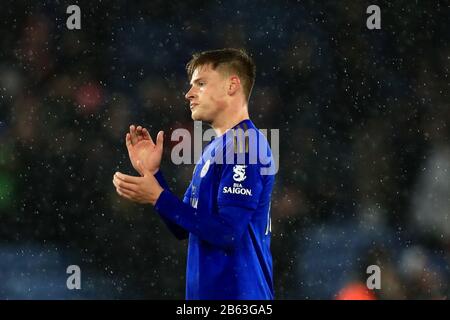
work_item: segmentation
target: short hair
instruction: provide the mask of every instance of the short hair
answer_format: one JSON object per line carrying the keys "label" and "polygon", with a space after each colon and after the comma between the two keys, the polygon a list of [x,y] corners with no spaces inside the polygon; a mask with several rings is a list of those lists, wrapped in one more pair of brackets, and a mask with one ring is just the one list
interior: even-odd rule
{"label": "short hair", "polygon": [[256,71],[256,67],[251,57],[243,49],[225,48],[223,49],[215,50],[211,50],[193,54],[192,59],[187,63],[186,68],[189,79],[191,79],[194,72],[198,67],[210,64],[214,70],[219,66],[232,73],[236,73],[241,81],[246,99],[248,101],[255,81]]}

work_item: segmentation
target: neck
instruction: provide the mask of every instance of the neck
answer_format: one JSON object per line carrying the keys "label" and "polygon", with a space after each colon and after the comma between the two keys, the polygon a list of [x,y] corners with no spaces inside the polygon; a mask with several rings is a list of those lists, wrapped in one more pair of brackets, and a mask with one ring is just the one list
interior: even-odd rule
{"label": "neck", "polygon": [[244,108],[240,108],[241,111],[225,115],[215,120],[211,125],[215,132],[218,137],[222,135],[228,130],[232,128],[239,123],[244,120],[249,119],[247,104]]}

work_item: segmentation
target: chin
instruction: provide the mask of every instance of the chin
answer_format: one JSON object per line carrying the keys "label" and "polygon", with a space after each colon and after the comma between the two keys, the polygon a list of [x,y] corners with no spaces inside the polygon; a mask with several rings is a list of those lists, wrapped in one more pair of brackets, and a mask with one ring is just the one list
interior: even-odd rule
{"label": "chin", "polygon": [[210,123],[211,119],[210,120],[210,115],[206,114],[203,112],[199,112],[199,110],[194,110],[191,114],[191,116],[192,120],[196,121],[200,121],[208,123]]}
{"label": "chin", "polygon": [[194,111],[191,115],[192,120],[196,121],[200,121],[201,119],[200,120],[198,114],[197,116],[195,112]]}
{"label": "chin", "polygon": [[195,121],[204,121],[203,117],[198,112],[194,111],[193,113],[192,111],[191,118]]}

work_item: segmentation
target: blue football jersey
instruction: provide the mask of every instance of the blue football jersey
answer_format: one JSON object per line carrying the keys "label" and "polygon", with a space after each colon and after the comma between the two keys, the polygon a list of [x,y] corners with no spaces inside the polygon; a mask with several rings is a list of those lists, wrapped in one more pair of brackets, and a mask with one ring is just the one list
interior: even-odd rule
{"label": "blue football jersey", "polygon": [[271,230],[270,204],[275,172],[273,159],[270,148],[265,136],[247,118],[221,136],[214,139],[204,149],[202,155],[195,167],[192,180],[184,196],[183,202],[179,201],[175,196],[165,189],[158,200],[155,207],[164,219],[189,233],[186,280],[186,299],[273,299],[272,255],[270,250]]}

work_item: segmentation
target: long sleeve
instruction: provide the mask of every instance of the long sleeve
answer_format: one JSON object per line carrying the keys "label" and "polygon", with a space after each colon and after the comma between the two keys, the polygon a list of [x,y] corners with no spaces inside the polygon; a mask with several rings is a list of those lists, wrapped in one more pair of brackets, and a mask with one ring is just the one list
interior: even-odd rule
{"label": "long sleeve", "polygon": [[[163,221],[171,232],[174,234],[177,239],[182,240],[186,239],[189,235],[188,231],[187,231],[180,226],[175,223],[172,222],[168,219],[162,216],[161,216]],[[163,189],[169,191],[170,189],[162,174],[161,170],[158,170],[158,171],[154,176]],[[184,197],[184,201],[189,201],[190,186],[186,192]]]}
{"label": "long sleeve", "polygon": [[199,214],[199,212],[188,204],[184,203],[166,188],[161,194],[156,203],[155,208],[162,217],[182,227],[186,230],[196,235],[201,239],[214,245],[216,245],[226,250],[235,248],[240,242],[241,237],[247,227],[254,210],[242,207],[224,206],[219,206],[219,215],[213,215],[209,214],[205,215]]}

